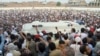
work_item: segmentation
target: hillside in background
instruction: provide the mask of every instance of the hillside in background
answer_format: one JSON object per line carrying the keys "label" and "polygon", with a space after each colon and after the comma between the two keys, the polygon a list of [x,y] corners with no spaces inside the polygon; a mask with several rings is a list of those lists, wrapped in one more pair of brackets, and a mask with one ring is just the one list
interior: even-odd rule
{"label": "hillside in background", "polygon": [[[16,2],[8,2],[0,3],[0,7],[74,7],[68,3],[64,3],[51,1],[46,3],[44,2],[32,1],[30,2],[20,2],[22,3]],[[90,5],[86,3],[85,6],[81,6],[82,5],[76,6],[79,7],[79,6],[82,7],[97,7],[95,6],[88,6]],[[74,6],[76,7],[75,5]]]}

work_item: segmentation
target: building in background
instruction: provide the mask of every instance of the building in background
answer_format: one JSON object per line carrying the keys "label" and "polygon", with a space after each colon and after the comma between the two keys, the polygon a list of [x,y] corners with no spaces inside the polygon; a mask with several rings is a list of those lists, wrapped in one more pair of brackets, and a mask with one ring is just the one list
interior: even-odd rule
{"label": "building in background", "polygon": [[86,6],[87,4],[85,0],[69,0],[68,3],[69,6]]}
{"label": "building in background", "polygon": [[100,0],[94,0],[90,2],[89,5],[90,6],[96,6],[96,7],[100,6]]}

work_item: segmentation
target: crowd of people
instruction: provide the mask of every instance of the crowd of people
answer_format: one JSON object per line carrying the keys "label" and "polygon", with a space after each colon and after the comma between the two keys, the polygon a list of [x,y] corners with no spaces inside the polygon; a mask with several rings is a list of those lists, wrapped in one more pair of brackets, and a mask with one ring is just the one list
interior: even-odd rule
{"label": "crowd of people", "polygon": [[[48,9],[40,10],[33,9],[31,10],[0,10],[0,54],[4,56],[100,56],[100,11],[86,11],[68,10],[46,10]],[[58,27],[55,27],[55,30],[57,30],[57,33],[47,32],[44,30],[40,32],[37,26],[35,26],[35,28],[37,30],[33,30],[37,32],[37,34],[36,35],[28,33],[27,34],[21,31],[22,27],[23,24],[27,23],[31,23],[33,21],[51,22],[55,22],[61,20],[68,20],[73,21],[75,20],[84,22],[84,23],[86,26],[86,28],[81,28],[79,33],[76,32],[75,28],[72,28],[70,33],[64,33],[60,31]]]}

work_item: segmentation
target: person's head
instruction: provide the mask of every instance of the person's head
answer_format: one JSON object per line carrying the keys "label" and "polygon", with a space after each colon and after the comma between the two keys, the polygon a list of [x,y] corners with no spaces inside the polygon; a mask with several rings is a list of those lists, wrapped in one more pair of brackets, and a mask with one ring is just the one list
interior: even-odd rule
{"label": "person's head", "polygon": [[94,34],[90,31],[88,33],[88,37],[91,38],[92,38]]}
{"label": "person's head", "polygon": [[68,35],[63,35],[64,39],[67,40],[68,39]]}
{"label": "person's head", "polygon": [[27,37],[27,41],[31,41],[31,38],[29,37]]}
{"label": "person's head", "polygon": [[83,44],[87,44],[88,43],[88,39],[87,38],[83,38],[85,39],[82,39]]}
{"label": "person's head", "polygon": [[47,37],[47,41],[50,42],[51,42],[51,37]]}
{"label": "person's head", "polygon": [[89,55],[91,53],[91,49],[88,47],[89,46],[85,44],[85,45],[80,46],[80,52],[83,54]]}
{"label": "person's head", "polygon": [[43,35],[47,35],[46,31],[44,30],[42,31]]}
{"label": "person's head", "polygon": [[14,41],[18,39],[18,36],[16,35],[11,34],[10,37],[12,41]]}
{"label": "person's head", "polygon": [[47,34],[51,37],[53,37],[53,33],[51,32]]}
{"label": "person's head", "polygon": [[27,52],[27,49],[21,49],[20,52],[21,52],[21,56],[31,56],[33,55],[29,52]]}
{"label": "person's head", "polygon": [[81,45],[82,43],[82,41],[80,37],[76,37],[74,43],[74,44],[78,44]]}
{"label": "person's head", "polygon": [[76,31],[74,27],[73,29],[72,27],[71,32],[74,32],[75,34]]}
{"label": "person's head", "polygon": [[85,29],[83,28],[81,28],[81,32],[84,33],[85,31]]}
{"label": "person's head", "polygon": [[27,33],[27,38],[31,38],[32,35],[29,33]]}
{"label": "person's head", "polygon": [[44,52],[45,50],[45,44],[43,43],[39,43],[38,46],[38,48],[40,52]]}
{"label": "person's head", "polygon": [[35,35],[31,35],[32,40],[35,40]]}
{"label": "person's head", "polygon": [[59,43],[59,47],[61,48],[65,48],[65,42],[62,40],[60,40]]}
{"label": "person's head", "polygon": [[31,34],[29,33],[27,33],[27,36],[31,36]]}
{"label": "person's head", "polygon": [[58,31],[57,34],[61,35],[63,33],[60,31]]}
{"label": "person's head", "polygon": [[98,33],[96,34],[97,40],[98,41],[100,41],[100,33]]}
{"label": "person's head", "polygon": [[55,34],[55,40],[59,39],[60,35],[59,34]]}
{"label": "person's head", "polygon": [[56,47],[55,43],[51,42],[49,44],[49,49],[52,51],[56,49]]}
{"label": "person's head", "polygon": [[65,55],[68,56],[75,56],[75,52],[73,48],[69,47],[67,47],[65,51],[66,52]]}

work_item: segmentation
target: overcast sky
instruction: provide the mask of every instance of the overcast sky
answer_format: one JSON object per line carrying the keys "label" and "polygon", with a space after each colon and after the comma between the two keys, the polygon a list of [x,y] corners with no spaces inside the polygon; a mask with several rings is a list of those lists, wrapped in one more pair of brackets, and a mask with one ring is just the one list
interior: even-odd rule
{"label": "overcast sky", "polygon": [[[21,2],[34,1],[46,1],[44,0],[0,0],[0,2]],[[50,1],[57,1],[55,2],[59,1],[63,3],[67,3],[69,1],[67,0],[46,0],[47,2]],[[87,4],[88,3],[93,0],[86,0]]]}

